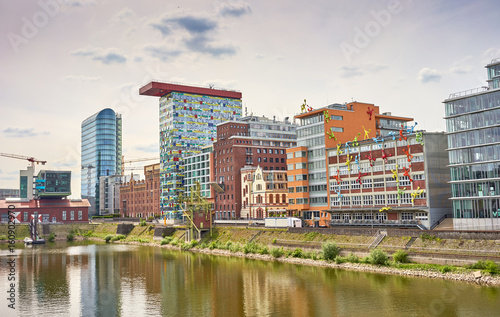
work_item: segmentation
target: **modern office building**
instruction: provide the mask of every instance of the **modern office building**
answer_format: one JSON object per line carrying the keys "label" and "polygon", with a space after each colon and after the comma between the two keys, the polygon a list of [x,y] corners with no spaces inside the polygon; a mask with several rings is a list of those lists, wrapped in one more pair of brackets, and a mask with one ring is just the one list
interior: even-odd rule
{"label": "modern office building", "polygon": [[185,185],[186,191],[185,193],[188,197],[194,189],[197,182],[200,184],[200,194],[209,200],[214,199],[214,189],[209,185],[213,180],[213,146],[211,145],[202,148],[200,153],[190,155],[185,157],[184,161],[185,165]]}
{"label": "modern office building", "polygon": [[444,101],[445,107],[445,115],[448,138],[449,164],[451,175],[451,182],[454,230],[500,230],[500,58],[492,60],[486,67],[488,76],[488,86],[463,92],[452,94]]}
{"label": "modern office building", "polygon": [[41,170],[38,174],[35,180],[35,196],[38,198],[59,198],[66,197],[71,195],[71,171],[61,171]]}
{"label": "modern office building", "polygon": [[128,181],[123,183],[120,187],[120,214],[124,217],[139,217],[146,218],[159,216],[160,212],[160,192],[161,188],[160,183],[160,164],[153,164],[144,166],[144,171],[145,179],[141,180],[132,178]]}
{"label": "modern office building", "polygon": [[236,120],[240,118],[242,113],[241,92],[158,82],[152,82],[140,88],[139,95],[145,95],[159,97],[160,151],[161,177],[161,201],[160,206],[163,214],[169,219],[178,219],[182,217],[177,198],[179,193],[185,191],[185,174],[184,157],[200,153],[203,147],[211,144],[216,138],[216,127],[219,123],[230,120]]}
{"label": "modern office building", "polygon": [[324,226],[328,225],[330,220],[329,205],[327,163],[325,148],[332,148],[342,144],[354,144],[360,140],[373,138],[386,135],[390,137],[396,135],[402,126],[414,119],[394,116],[387,112],[380,114],[379,107],[372,104],[356,102],[346,104],[334,104],[318,109],[311,109],[295,116],[299,123],[297,130],[297,147],[287,149],[287,157],[289,200],[289,211],[293,214],[301,216],[307,224]]}
{"label": "modern office building", "polygon": [[355,144],[327,149],[329,174],[329,195],[331,220],[330,225],[353,226],[385,226],[430,228],[445,216],[451,213],[448,163],[446,148],[446,136],[444,132],[438,133],[417,132],[410,129],[402,129],[398,136],[363,140]]}
{"label": "modern office building", "polygon": [[81,197],[88,199],[91,204],[91,208],[89,208],[89,216],[96,215],[100,209],[99,184],[99,178],[102,176],[121,174],[122,146],[122,119],[120,114],[115,113],[112,109],[106,108],[89,117],[82,122],[81,129],[81,166],[82,170],[81,179]]}
{"label": "modern office building", "polygon": [[26,170],[20,170],[20,198],[22,198],[33,199],[34,195],[34,167],[32,166],[28,166]]}
{"label": "modern office building", "polygon": [[241,218],[248,219],[261,219],[269,217],[288,217],[287,210],[288,203],[287,198],[287,175],[286,170],[264,170],[259,166],[244,166],[241,170],[242,205],[241,212]]}
{"label": "modern office building", "polygon": [[296,147],[296,130],[297,126],[286,119],[284,121],[251,115],[243,118],[241,120],[222,123],[217,126],[217,140],[214,144],[214,181],[212,185],[216,191],[214,208],[216,219],[241,219],[242,197],[241,169],[246,166],[259,166],[265,171],[279,170],[286,171],[286,148]]}
{"label": "modern office building", "polygon": [[19,198],[20,196],[20,189],[10,189],[0,188],[0,201],[1,199],[12,198]]}
{"label": "modern office building", "polygon": [[100,202],[99,215],[119,214],[120,200],[120,187],[126,175],[110,175],[108,176],[101,176],[99,180],[100,197],[99,202]]}

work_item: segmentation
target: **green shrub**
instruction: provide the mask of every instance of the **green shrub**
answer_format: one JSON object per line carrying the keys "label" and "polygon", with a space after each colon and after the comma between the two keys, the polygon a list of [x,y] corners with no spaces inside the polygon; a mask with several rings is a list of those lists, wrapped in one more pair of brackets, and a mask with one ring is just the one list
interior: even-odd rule
{"label": "green shrub", "polygon": [[385,265],[388,261],[388,257],[386,253],[381,250],[377,249],[373,249],[370,253],[370,262],[371,264],[380,265]]}
{"label": "green shrub", "polygon": [[302,258],[303,256],[303,252],[300,248],[296,248],[292,253],[291,256],[297,258]]}
{"label": "green shrub", "polygon": [[113,235],[108,235],[103,239],[107,242],[111,242],[110,241],[113,237]]}
{"label": "green shrub", "polygon": [[171,242],[170,244],[175,246],[179,244],[179,239],[178,238],[174,238]]}
{"label": "green shrub", "polygon": [[445,265],[439,268],[439,270],[440,272],[444,274],[444,273],[451,272],[453,268],[453,267],[449,265]]}
{"label": "green shrub", "polygon": [[262,255],[266,255],[269,254],[269,250],[267,246],[265,246],[261,248],[259,253]]}
{"label": "green shrub", "polygon": [[409,262],[408,257],[408,253],[402,250],[398,250],[393,254],[393,258],[395,262],[402,263],[407,263]]}
{"label": "green shrub", "polygon": [[274,244],[278,241],[277,240],[275,237],[272,241],[272,244]]}
{"label": "green shrub", "polygon": [[347,262],[354,263],[358,263],[360,261],[358,256],[357,256],[351,252],[346,258],[345,258]]}
{"label": "green shrub", "polygon": [[0,235],[0,240],[6,240],[9,238],[5,235]]}
{"label": "green shrub", "polygon": [[117,235],[118,240],[121,240],[126,238],[126,236],[122,234],[118,234],[120,235]]}
{"label": "green shrub", "polygon": [[140,220],[140,226],[146,226],[147,224],[146,225],[146,220]]}
{"label": "green shrub", "polygon": [[334,260],[340,253],[340,248],[333,242],[327,242],[322,245],[323,257],[325,260],[330,261]]}
{"label": "green shrub", "polygon": [[117,241],[119,240],[118,236],[113,236],[110,241],[112,242]]}
{"label": "green shrub", "polygon": [[278,258],[282,256],[283,256],[284,253],[283,248],[273,248],[270,250],[270,254],[275,258]]}
{"label": "green shrub", "polygon": [[54,242],[56,235],[54,232],[52,232],[49,234],[48,241],[50,242]]}
{"label": "green shrub", "polygon": [[369,264],[371,263],[370,258],[370,256],[366,256],[360,259],[360,263]]}
{"label": "green shrub", "polygon": [[83,235],[86,237],[91,237],[93,234],[94,233],[90,230],[88,231]]}
{"label": "green shrub", "polygon": [[164,245],[169,244],[171,240],[169,240],[166,238],[165,238],[160,241],[160,245]]}
{"label": "green shrub", "polygon": [[73,233],[71,233],[67,235],[67,241],[73,241],[74,239],[75,238]]}
{"label": "green shrub", "polygon": [[500,273],[500,265],[498,265],[494,262],[491,260],[487,260],[485,264],[485,270],[491,274],[495,274]]}
{"label": "green shrub", "polygon": [[217,241],[212,241],[209,246],[209,249],[212,250],[218,248],[218,244]]}
{"label": "green shrub", "polygon": [[345,257],[340,256],[336,256],[334,260],[336,264],[340,264],[345,262],[347,261]]}
{"label": "green shrub", "polygon": [[231,245],[232,247],[232,243],[231,241],[227,241],[224,246],[223,248],[227,250],[230,250]]}
{"label": "green shrub", "polygon": [[470,265],[466,265],[465,267],[471,269],[477,269],[482,270],[486,269],[486,262],[479,260],[479,261],[475,263]]}
{"label": "green shrub", "polygon": [[259,253],[260,249],[258,245],[256,243],[252,242],[245,244],[242,251],[246,254],[249,253]]}
{"label": "green shrub", "polygon": [[233,253],[239,252],[241,250],[241,246],[240,245],[236,243],[237,244],[231,244],[229,248],[229,250]]}

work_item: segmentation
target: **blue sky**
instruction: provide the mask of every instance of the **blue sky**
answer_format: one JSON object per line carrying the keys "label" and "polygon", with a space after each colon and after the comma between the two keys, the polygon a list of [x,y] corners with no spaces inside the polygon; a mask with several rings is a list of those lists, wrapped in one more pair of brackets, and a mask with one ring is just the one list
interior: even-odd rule
{"label": "blue sky", "polygon": [[[247,112],[282,118],[298,113],[304,98],[314,108],[333,103],[356,101],[372,103],[396,115],[414,117],[420,128],[430,131],[445,131],[443,102],[452,93],[486,85],[484,65],[500,55],[498,37],[500,4],[496,1],[341,1],[326,0],[320,1],[180,1],[54,0],[18,1],[0,0],[0,152],[32,156],[49,162],[44,168],[73,171],[72,197],[80,197],[80,125],[83,120],[103,108],[110,107],[123,114],[123,151],[126,158],[158,156],[158,98],[138,96],[138,88],[152,80],[221,87],[241,91]],[[0,157],[0,188],[18,188],[18,172],[27,165],[23,161]]]}

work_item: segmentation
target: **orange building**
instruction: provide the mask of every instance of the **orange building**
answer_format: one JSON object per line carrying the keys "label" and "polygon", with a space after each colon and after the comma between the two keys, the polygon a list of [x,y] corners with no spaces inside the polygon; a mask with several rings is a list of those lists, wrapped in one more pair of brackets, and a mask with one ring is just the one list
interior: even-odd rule
{"label": "orange building", "polygon": [[160,164],[152,164],[144,167],[145,180],[132,180],[123,184],[120,188],[120,213],[122,217],[141,217],[143,218],[154,217],[160,214]]}
{"label": "orange building", "polygon": [[301,215],[308,225],[327,226],[330,221],[329,207],[328,182],[329,178],[325,150],[343,144],[352,144],[364,139],[368,139],[398,133],[399,129],[413,118],[392,116],[391,113],[379,113],[379,107],[372,104],[355,102],[344,104],[332,104],[326,107],[315,109],[299,114],[293,117],[300,122],[297,131],[297,147],[287,149],[287,165],[289,213]]}

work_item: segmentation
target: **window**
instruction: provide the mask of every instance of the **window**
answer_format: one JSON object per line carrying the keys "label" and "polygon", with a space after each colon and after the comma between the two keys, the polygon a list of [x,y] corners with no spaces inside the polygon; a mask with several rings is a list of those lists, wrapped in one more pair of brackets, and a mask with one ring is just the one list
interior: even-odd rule
{"label": "window", "polygon": [[265,154],[267,154],[267,149],[262,149],[262,152]]}
{"label": "window", "polygon": [[290,182],[294,181],[294,175],[288,175],[287,177],[287,181]]}
{"label": "window", "polygon": [[425,180],[425,174],[415,174],[417,175],[413,175],[413,179],[414,181],[417,180]]}
{"label": "window", "polygon": [[358,181],[356,180],[351,180],[351,189],[360,189],[360,185]]}
{"label": "window", "polygon": [[257,153],[261,153],[261,149],[259,147],[257,150]]}
{"label": "window", "polygon": [[294,203],[295,205],[295,199],[291,198],[289,198],[289,204],[293,205]]}
{"label": "window", "polygon": [[356,220],[363,220],[363,214],[361,213],[356,213],[353,215],[353,219]]}
{"label": "window", "polygon": [[65,222],[66,218],[66,211],[62,211],[62,220],[64,220]]}
{"label": "window", "polygon": [[373,187],[375,188],[379,188],[384,187],[384,178],[376,178],[374,179],[373,180]]}
{"label": "window", "polygon": [[398,203],[398,199],[397,194],[388,194],[387,197],[387,204],[390,205],[397,205]]}
{"label": "window", "polygon": [[288,164],[287,167],[288,170],[293,170],[294,168],[294,164]]}
{"label": "window", "polygon": [[273,158],[271,158],[273,157],[269,158],[269,162],[272,163],[273,163]]}
{"label": "window", "polygon": [[362,187],[363,189],[368,188],[372,188],[372,179],[362,179]]}
{"label": "window", "polygon": [[366,195],[362,196],[363,198],[363,205],[366,206],[372,206],[373,204],[373,196],[371,195]]}
{"label": "window", "polygon": [[71,210],[70,213],[70,220],[74,220],[74,210]]}
{"label": "window", "polygon": [[361,196],[353,196],[352,195],[351,200],[352,205],[356,205],[357,206],[361,205]]}
{"label": "window", "polygon": [[402,213],[401,214],[401,220],[413,220],[414,218],[414,214],[412,213],[404,212]]}
{"label": "window", "polygon": [[288,190],[289,193],[294,193],[294,187],[289,187]]}
{"label": "window", "polygon": [[350,204],[350,196],[341,196],[341,202],[343,206],[347,206],[345,205],[349,206]]}
{"label": "window", "polygon": [[349,181],[342,181],[340,184],[340,189],[343,190],[349,190]]}
{"label": "window", "polygon": [[78,220],[82,220],[82,214],[83,216],[82,210],[79,210],[78,213]]}
{"label": "window", "polygon": [[342,132],[345,130],[341,127],[331,127],[331,131],[334,132]]}
{"label": "window", "polygon": [[375,205],[385,205],[385,195],[374,195],[375,197]]}
{"label": "window", "polygon": [[28,212],[25,211],[23,214],[23,220],[24,222],[28,222]]}

